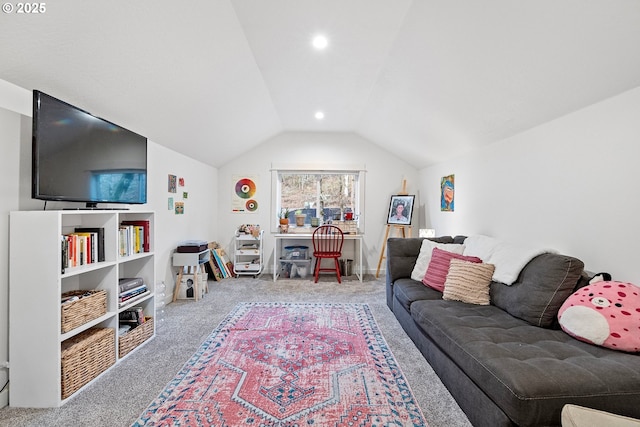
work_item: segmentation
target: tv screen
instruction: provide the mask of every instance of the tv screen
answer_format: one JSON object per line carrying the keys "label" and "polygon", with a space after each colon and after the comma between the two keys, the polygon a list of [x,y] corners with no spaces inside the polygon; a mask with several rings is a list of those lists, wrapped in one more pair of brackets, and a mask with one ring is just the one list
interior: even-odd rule
{"label": "tv screen", "polygon": [[86,202],[88,207],[94,207],[98,203],[144,204],[147,200],[147,138],[100,118],[40,91],[33,90],[33,140],[32,197],[37,199],[76,202]]}

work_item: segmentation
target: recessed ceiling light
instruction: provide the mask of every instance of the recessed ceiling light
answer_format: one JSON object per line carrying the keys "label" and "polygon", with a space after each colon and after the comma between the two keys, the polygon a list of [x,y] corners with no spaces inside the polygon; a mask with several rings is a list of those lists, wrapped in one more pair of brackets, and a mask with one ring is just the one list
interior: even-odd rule
{"label": "recessed ceiling light", "polygon": [[324,119],[324,113],[321,111],[317,111],[315,114],[315,118],[318,120],[320,120]]}
{"label": "recessed ceiling light", "polygon": [[315,48],[320,50],[326,48],[328,44],[328,39],[323,35],[317,35],[313,40],[313,45]]}

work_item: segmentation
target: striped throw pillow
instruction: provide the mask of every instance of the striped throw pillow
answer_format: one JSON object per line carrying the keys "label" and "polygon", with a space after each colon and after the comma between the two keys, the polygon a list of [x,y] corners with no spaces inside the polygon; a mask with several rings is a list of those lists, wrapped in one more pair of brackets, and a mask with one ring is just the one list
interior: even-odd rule
{"label": "striped throw pillow", "polygon": [[494,264],[476,263],[461,260],[451,259],[449,272],[444,285],[443,299],[459,301],[472,304],[485,305],[490,305],[490,285],[495,268]]}
{"label": "striped throw pillow", "polygon": [[438,248],[434,248],[432,254],[431,260],[424,277],[422,281],[425,285],[437,290],[443,293],[446,278],[449,271],[449,267],[451,259],[457,259],[477,263],[482,263],[481,259],[477,257],[466,256],[442,250]]}

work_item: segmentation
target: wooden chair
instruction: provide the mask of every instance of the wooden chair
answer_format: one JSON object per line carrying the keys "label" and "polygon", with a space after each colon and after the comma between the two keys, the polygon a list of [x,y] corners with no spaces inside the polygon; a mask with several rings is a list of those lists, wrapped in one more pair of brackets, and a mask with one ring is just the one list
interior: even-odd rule
{"label": "wooden chair", "polygon": [[[342,256],[342,248],[344,240],[344,235],[340,228],[332,225],[324,225],[315,229],[312,236],[313,250],[313,254],[315,258],[314,281],[317,284],[320,271],[335,271],[339,283],[341,283],[341,278],[338,258]],[[326,258],[334,259],[334,268],[321,268],[322,259]]]}

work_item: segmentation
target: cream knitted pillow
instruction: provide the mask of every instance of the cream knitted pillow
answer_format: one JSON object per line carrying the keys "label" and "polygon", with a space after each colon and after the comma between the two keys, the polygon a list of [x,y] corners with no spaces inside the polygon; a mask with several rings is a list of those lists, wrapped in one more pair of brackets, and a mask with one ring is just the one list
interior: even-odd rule
{"label": "cream knitted pillow", "polygon": [[455,259],[451,260],[448,274],[445,282],[443,294],[443,299],[461,301],[467,303],[482,305],[490,305],[490,300],[489,293],[490,285],[495,268],[493,264],[477,263]]}

